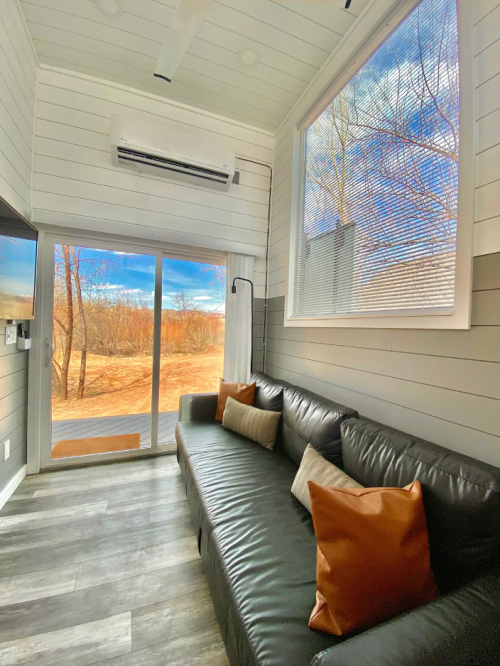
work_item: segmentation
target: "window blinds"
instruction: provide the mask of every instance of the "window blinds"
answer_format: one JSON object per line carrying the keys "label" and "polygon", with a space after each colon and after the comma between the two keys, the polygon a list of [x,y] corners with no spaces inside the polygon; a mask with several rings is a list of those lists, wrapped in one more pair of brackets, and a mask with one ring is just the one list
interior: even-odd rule
{"label": "window blinds", "polygon": [[453,309],[454,297],[458,187],[459,129],[459,90],[457,12],[455,0],[422,0],[371,56],[315,120],[302,133],[300,215],[295,230],[292,280],[290,293],[291,317],[307,317],[370,313],[404,314],[422,311],[447,311]]}

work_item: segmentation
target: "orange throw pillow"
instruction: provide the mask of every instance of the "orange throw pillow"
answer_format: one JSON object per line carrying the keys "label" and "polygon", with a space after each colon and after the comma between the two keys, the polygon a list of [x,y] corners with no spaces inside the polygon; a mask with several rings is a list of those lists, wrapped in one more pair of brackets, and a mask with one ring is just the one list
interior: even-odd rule
{"label": "orange throw pillow", "polygon": [[250,385],[242,383],[232,382],[226,382],[221,377],[220,383],[215,420],[222,422],[222,419],[227,399],[230,396],[242,404],[253,405],[254,396],[255,392],[256,382]]}
{"label": "orange throw pillow", "polygon": [[310,481],[309,486],[314,527],[317,539],[317,587],[316,604],[309,620],[309,628],[337,635],[371,627],[432,600],[439,595],[430,564],[429,543],[420,482],[416,481],[404,488],[335,488],[322,486]]}

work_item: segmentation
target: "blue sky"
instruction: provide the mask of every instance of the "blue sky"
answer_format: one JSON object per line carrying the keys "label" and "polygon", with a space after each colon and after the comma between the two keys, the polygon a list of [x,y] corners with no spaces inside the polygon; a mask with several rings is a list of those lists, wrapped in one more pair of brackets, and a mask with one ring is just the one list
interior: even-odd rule
{"label": "blue sky", "polygon": [[206,310],[224,312],[224,305],[221,301],[220,290],[213,284],[216,267],[210,265],[164,258],[163,263],[163,307],[172,307],[172,296],[181,291],[185,292],[188,297],[193,299],[197,304]]}
{"label": "blue sky", "polygon": [[[99,278],[99,289],[113,293],[119,292],[146,299],[152,304],[154,288],[155,260],[152,256],[86,248],[81,248],[82,271],[85,270],[85,260],[98,264],[104,260],[109,262],[105,275]],[[218,289],[212,284],[214,279],[216,267],[201,263],[163,258],[163,308],[170,308],[174,307],[172,299],[176,293],[183,292],[199,306],[208,311],[224,312],[224,306],[221,302]]]}
{"label": "blue sky", "polygon": [[36,248],[36,242],[32,240],[19,239],[0,235],[0,292],[24,296],[32,296],[34,288]]}

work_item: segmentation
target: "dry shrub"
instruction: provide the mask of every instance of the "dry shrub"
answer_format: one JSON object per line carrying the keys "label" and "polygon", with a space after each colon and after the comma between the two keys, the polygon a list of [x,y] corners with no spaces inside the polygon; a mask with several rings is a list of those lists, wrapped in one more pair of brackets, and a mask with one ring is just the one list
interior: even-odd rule
{"label": "dry shrub", "polygon": [[224,345],[224,319],[212,313],[205,313],[198,311],[179,312],[167,310],[162,312],[162,353],[166,354],[177,353],[199,353],[209,351],[211,347]]}
{"label": "dry shrub", "polygon": [[[154,313],[147,301],[132,298],[127,295],[111,296],[104,294],[84,300],[84,306],[88,330],[88,352],[108,356],[131,356],[152,355],[153,349]],[[162,314],[161,335],[161,350],[162,354],[183,353],[205,353],[224,343],[224,320],[222,316],[197,310],[189,311],[164,310]],[[63,329],[66,319],[66,304],[64,299],[56,296],[54,306],[54,345],[56,353],[63,347]],[[76,313],[72,348],[78,351],[81,347],[82,333],[80,319]]]}

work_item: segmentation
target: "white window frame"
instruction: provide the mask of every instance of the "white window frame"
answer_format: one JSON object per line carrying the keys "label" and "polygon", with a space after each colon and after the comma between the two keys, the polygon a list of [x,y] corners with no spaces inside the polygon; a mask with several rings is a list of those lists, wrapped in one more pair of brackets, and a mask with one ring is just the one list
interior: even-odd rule
{"label": "white window frame", "polygon": [[305,317],[292,316],[290,295],[294,277],[295,240],[297,227],[301,222],[301,204],[303,144],[302,135],[305,130],[349,81],[386,38],[421,0],[403,0],[384,23],[367,42],[353,47],[349,65],[345,67],[338,63],[336,75],[333,82],[298,125],[293,130],[293,147],[290,240],[288,268],[288,279],[285,286],[285,327],[374,328],[451,329],[470,329],[471,322],[473,241],[475,213],[475,135],[476,115],[473,37],[473,3],[468,0],[457,0],[459,53],[460,116],[459,137],[460,143],[455,291],[453,309],[447,313],[439,312],[413,313],[409,311],[402,311],[389,315],[366,314]]}

